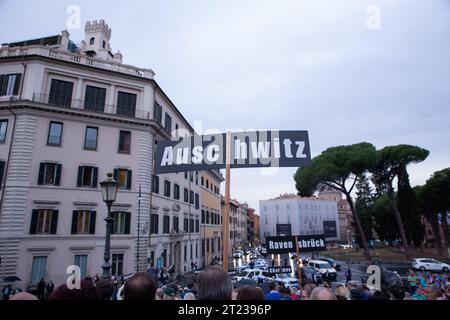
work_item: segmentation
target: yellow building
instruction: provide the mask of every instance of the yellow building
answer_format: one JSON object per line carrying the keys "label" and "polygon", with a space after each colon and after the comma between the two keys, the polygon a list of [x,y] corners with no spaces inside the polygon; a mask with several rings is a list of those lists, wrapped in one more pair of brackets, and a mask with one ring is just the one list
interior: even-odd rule
{"label": "yellow building", "polygon": [[222,228],[223,218],[221,210],[221,206],[220,183],[224,181],[222,174],[217,170],[201,171],[201,223],[200,228],[202,243],[202,266],[209,265],[218,259],[222,260]]}

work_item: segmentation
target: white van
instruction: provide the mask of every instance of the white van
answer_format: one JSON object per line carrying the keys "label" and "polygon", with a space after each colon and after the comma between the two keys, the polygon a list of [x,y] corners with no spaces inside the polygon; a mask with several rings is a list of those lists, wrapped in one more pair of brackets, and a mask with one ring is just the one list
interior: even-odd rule
{"label": "white van", "polygon": [[328,270],[328,273],[330,280],[335,280],[337,277],[337,273],[335,269],[327,262],[320,260],[308,260],[307,265],[313,268],[317,271],[324,277]]}

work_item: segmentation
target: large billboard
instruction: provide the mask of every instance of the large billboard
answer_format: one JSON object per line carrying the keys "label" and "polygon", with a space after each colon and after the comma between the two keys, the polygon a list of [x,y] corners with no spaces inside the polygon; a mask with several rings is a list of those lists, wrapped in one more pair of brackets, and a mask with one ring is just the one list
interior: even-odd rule
{"label": "large billboard", "polygon": [[276,224],[276,232],[277,236],[288,236],[292,235],[292,231],[291,224]]}
{"label": "large billboard", "polygon": [[323,221],[323,227],[325,238],[336,238],[337,236],[337,228],[336,221]]}
{"label": "large billboard", "polygon": [[[266,249],[269,254],[295,253],[297,249],[296,250],[295,236],[277,236],[273,237],[266,237]],[[297,241],[298,248],[300,253],[307,252],[311,252],[326,251],[325,235],[309,235],[307,236],[297,236],[298,243]]]}
{"label": "large billboard", "polygon": [[[236,132],[231,133],[231,155],[230,168],[267,167],[298,167],[311,165],[310,145],[307,131],[283,131],[272,130],[268,131]],[[226,133],[208,135],[195,135],[175,140],[166,140],[158,142],[155,153],[154,173],[159,174],[184,171],[199,171],[213,169],[222,169],[226,167]]]}

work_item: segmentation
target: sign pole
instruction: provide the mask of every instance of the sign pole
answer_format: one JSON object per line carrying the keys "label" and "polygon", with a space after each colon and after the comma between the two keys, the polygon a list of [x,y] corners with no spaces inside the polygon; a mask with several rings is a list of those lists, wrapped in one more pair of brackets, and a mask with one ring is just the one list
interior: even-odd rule
{"label": "sign pole", "polygon": [[230,175],[231,153],[231,133],[229,130],[226,134],[226,151],[225,186],[225,204],[223,220],[223,267],[226,272],[228,272],[228,262],[229,240],[229,222],[230,200]]}
{"label": "sign pole", "polygon": [[302,287],[302,280],[300,264],[300,255],[298,243],[298,236],[295,236],[296,253],[297,271],[299,279],[299,289],[303,288]]}

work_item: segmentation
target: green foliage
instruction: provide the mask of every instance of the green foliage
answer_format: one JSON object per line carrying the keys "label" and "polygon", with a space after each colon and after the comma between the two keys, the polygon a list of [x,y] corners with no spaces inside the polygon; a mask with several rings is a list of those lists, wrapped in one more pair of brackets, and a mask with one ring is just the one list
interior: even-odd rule
{"label": "green foliage", "polygon": [[373,190],[371,186],[368,178],[366,174],[363,174],[357,178],[356,187],[357,191],[356,192],[356,196],[355,206],[358,210],[370,207],[372,205],[373,201]]}

